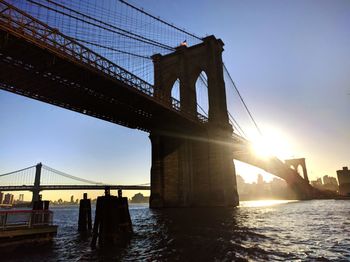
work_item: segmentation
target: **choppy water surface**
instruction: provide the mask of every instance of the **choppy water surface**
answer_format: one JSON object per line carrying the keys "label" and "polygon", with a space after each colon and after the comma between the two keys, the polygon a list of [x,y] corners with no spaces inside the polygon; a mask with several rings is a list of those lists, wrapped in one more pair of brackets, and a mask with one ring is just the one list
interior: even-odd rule
{"label": "choppy water surface", "polygon": [[130,210],[133,223],[134,235],[128,247],[111,250],[91,250],[90,245],[90,237],[83,237],[77,231],[78,207],[68,207],[52,208],[55,214],[55,223],[59,225],[59,233],[51,245],[24,250],[12,254],[5,260],[12,261],[157,261],[264,261],[270,260],[283,261],[301,260],[322,261],[334,260],[339,261],[350,261],[350,201],[321,200],[313,201],[289,202],[242,202],[240,208],[214,208],[150,210],[147,205],[131,205]]}

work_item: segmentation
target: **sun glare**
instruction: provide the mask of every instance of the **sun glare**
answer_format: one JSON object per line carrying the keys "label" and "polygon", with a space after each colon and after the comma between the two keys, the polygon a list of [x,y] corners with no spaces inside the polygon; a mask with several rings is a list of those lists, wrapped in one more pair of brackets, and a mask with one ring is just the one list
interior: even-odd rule
{"label": "sun glare", "polygon": [[263,139],[259,139],[261,140],[253,141],[252,147],[254,152],[258,157],[263,158],[268,158],[273,156],[273,152],[271,150],[269,143]]}
{"label": "sun glare", "polygon": [[267,135],[257,135],[251,136],[252,145],[252,149],[257,156],[263,158],[267,158],[275,156],[282,159],[286,159],[291,157],[291,153],[290,146],[287,139],[283,133],[275,129],[270,129],[265,131]]}

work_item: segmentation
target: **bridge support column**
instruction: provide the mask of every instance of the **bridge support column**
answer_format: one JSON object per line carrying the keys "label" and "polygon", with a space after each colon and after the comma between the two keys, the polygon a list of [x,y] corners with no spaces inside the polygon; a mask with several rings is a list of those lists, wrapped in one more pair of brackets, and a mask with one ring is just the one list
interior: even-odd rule
{"label": "bridge support column", "polygon": [[39,201],[40,188],[40,184],[41,174],[42,164],[40,163],[36,165],[36,171],[35,175],[34,186],[32,192],[32,205],[35,201]]}
{"label": "bridge support column", "polygon": [[175,118],[169,120],[160,115],[156,122],[157,126],[153,129],[150,136],[152,148],[151,188],[150,207],[205,206],[238,206],[238,199],[235,172],[231,149],[225,143],[231,141],[233,131],[228,119],[222,56],[224,43],[213,36],[204,37],[202,43],[189,47],[183,46],[176,48],[175,52],[165,55],[157,54],[152,57],[154,62],[155,96],[165,95],[164,100],[171,101],[171,93],[174,83],[178,79],[180,83],[180,107],[176,109],[182,111],[186,117],[193,118],[198,117],[197,106],[196,82],[204,71],[207,76],[208,100],[209,107],[208,122],[195,126],[187,124]]}
{"label": "bridge support column", "polygon": [[182,136],[168,136],[152,133],[150,137],[152,145],[151,189],[150,206],[154,208],[167,207],[215,206],[237,206],[239,201],[237,192],[236,181],[236,177],[234,165],[229,147],[225,146],[222,138],[217,137],[212,134],[204,136],[207,138],[198,139]]}
{"label": "bridge support column", "polygon": [[298,174],[303,177],[306,182],[309,183],[308,175],[307,171],[305,158],[299,158],[295,159],[291,159],[285,160],[285,163],[290,166],[294,168],[297,173],[298,171],[298,166],[301,166],[303,174],[301,175],[302,174]]}

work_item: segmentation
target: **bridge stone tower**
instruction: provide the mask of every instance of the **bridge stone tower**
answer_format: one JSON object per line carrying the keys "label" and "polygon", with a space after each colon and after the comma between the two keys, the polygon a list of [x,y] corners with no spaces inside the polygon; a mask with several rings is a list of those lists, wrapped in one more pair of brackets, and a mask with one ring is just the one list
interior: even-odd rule
{"label": "bridge stone tower", "polygon": [[[298,168],[300,165],[303,171],[303,177],[305,181],[307,181],[308,184],[309,182],[307,171],[306,165],[305,158],[298,158],[296,159],[291,159],[285,160],[285,162],[288,166],[293,167],[295,171],[299,173],[298,170]],[[300,173],[299,175],[301,175]]]}
{"label": "bridge stone tower", "polygon": [[223,42],[212,35],[203,39],[203,43],[191,47],[179,46],[175,52],[164,56],[157,54],[152,57],[154,63],[155,79],[155,96],[163,96],[171,102],[171,91],[176,80],[180,79],[180,110],[188,116],[197,117],[196,89],[195,84],[201,72],[205,72],[208,78],[209,121],[200,128],[188,126],[175,119],[166,119],[159,117],[157,128],[151,131],[150,138],[152,146],[151,189],[150,207],[225,206],[237,206],[239,202],[237,192],[235,171],[231,149],[225,145],[231,138],[233,129],[228,120],[222,58]]}
{"label": "bridge stone tower", "polygon": [[38,163],[36,166],[35,178],[34,182],[34,186],[32,192],[32,204],[36,201],[40,200],[39,199],[40,189],[41,171],[42,167],[42,163]]}

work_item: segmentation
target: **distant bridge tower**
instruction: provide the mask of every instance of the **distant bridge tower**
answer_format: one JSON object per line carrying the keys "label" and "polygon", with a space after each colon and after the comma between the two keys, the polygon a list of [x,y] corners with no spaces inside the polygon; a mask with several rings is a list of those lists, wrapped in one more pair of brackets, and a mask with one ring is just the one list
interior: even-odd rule
{"label": "distant bridge tower", "polygon": [[309,184],[309,181],[307,171],[306,165],[305,158],[300,158],[296,159],[291,159],[285,160],[286,165],[290,166],[291,167],[297,172],[301,175],[298,171],[298,167],[301,166],[303,173],[303,177]]}
{"label": "distant bridge tower", "polygon": [[40,189],[41,171],[42,167],[42,163],[40,163],[36,165],[36,170],[35,175],[34,186],[32,192],[32,203],[39,200]]}
{"label": "distant bridge tower", "polygon": [[223,42],[213,36],[209,36],[203,39],[203,43],[191,47],[180,46],[172,53],[164,56],[157,54],[152,57],[154,63],[155,79],[155,96],[166,94],[165,98],[171,102],[171,91],[176,80],[180,80],[180,110],[193,117],[197,117],[196,89],[195,84],[202,71],[206,72],[208,83],[209,120],[205,127],[198,128],[184,124],[176,119],[158,119],[156,128],[151,131],[150,138],[152,146],[151,189],[150,207],[207,206],[238,206],[238,199],[235,168],[232,159],[232,152],[229,147],[224,145],[231,139],[233,131],[228,119],[222,57]]}

